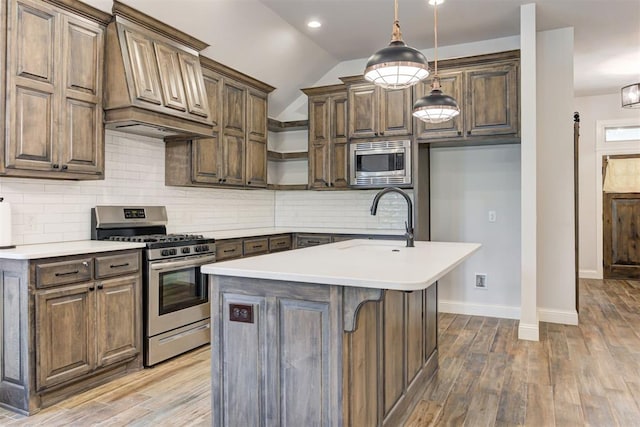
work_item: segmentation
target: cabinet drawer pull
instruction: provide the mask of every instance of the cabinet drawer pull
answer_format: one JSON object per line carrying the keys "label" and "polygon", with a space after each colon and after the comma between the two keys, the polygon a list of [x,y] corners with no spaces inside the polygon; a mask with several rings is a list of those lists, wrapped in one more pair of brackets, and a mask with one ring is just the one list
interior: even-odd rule
{"label": "cabinet drawer pull", "polygon": [[320,242],[316,240],[309,240],[308,239],[307,244],[320,244]]}
{"label": "cabinet drawer pull", "polygon": [[125,267],[130,265],[130,263],[126,262],[128,263],[118,264],[112,264],[111,263],[110,268],[120,268]]}
{"label": "cabinet drawer pull", "polygon": [[276,245],[277,246],[282,246],[286,245],[286,242],[282,241],[281,242],[277,242]]}
{"label": "cabinet drawer pull", "polygon": [[235,247],[234,249],[229,249],[223,250],[223,253],[232,253],[236,251]]}
{"label": "cabinet drawer pull", "polygon": [[79,272],[79,270],[75,270],[75,271],[66,272],[62,273],[55,273],[55,276],[58,277],[73,275],[80,273]]}
{"label": "cabinet drawer pull", "polygon": [[256,249],[261,248],[264,246],[260,244],[256,244],[258,245],[254,245],[253,244],[252,249]]}

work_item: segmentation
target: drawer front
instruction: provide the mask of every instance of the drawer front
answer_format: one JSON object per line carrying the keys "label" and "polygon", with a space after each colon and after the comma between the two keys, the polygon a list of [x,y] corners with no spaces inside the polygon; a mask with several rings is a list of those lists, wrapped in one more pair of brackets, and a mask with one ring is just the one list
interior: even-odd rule
{"label": "drawer front", "polygon": [[67,261],[36,264],[35,270],[36,272],[36,287],[41,288],[88,281],[92,280],[93,261],[92,258],[84,258],[71,261]]}
{"label": "drawer front", "polygon": [[243,253],[243,245],[241,240],[235,240],[231,241],[216,241],[216,261],[220,261],[232,259],[241,257]]}
{"label": "drawer front", "polygon": [[291,250],[291,235],[283,235],[281,236],[274,236],[269,238],[269,251],[274,252],[286,250]]}
{"label": "drawer front", "polygon": [[246,256],[251,255],[255,255],[267,253],[269,250],[269,240],[265,237],[266,238],[249,239],[245,240],[243,245],[244,249],[244,255]]}
{"label": "drawer front", "polygon": [[135,254],[127,253],[128,254],[123,254],[97,257],[95,261],[95,277],[98,279],[115,276],[135,273],[140,270],[140,258],[139,254]]}
{"label": "drawer front", "polygon": [[331,235],[298,235],[296,241],[296,248],[302,248],[312,246],[314,246],[331,243]]}

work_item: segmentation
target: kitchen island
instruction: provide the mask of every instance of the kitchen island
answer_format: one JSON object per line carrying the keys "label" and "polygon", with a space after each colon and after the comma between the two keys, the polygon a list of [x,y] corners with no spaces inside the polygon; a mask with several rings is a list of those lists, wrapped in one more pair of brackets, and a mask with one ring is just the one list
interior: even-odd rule
{"label": "kitchen island", "polygon": [[481,245],[471,243],[415,242],[415,248],[406,248],[403,241],[351,240],[338,243],[202,266],[202,272],[211,275],[212,379],[212,421],[214,426],[261,425],[373,426],[380,425],[399,425],[408,412],[416,403],[438,365],[437,348],[437,281],[477,250]]}

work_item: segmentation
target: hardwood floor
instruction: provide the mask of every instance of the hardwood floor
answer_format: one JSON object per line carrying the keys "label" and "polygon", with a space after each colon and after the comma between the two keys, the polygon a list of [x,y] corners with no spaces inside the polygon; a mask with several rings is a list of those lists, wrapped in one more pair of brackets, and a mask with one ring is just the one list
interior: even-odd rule
{"label": "hardwood floor", "polygon": [[[520,425],[543,426],[640,426],[640,282],[613,280],[582,280],[580,297],[581,306],[579,327],[541,323],[541,342],[517,341],[517,321],[473,316],[441,314],[439,318],[440,340],[440,368],[415,410],[408,417],[405,427],[441,426],[509,426]],[[0,408],[0,425],[91,426],[191,426],[210,425],[209,349],[204,348],[155,367],[131,375],[72,398],[28,418]]]}

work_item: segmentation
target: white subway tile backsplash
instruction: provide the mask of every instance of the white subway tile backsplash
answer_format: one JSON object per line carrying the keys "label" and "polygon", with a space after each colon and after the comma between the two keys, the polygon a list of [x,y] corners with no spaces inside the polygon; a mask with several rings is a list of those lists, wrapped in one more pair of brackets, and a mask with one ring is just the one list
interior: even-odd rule
{"label": "white subway tile backsplash", "polygon": [[164,144],[161,140],[107,131],[105,137],[105,180],[89,181],[66,181],[31,179],[0,178],[0,196],[12,204],[13,244],[26,244],[90,239],[90,210],[97,205],[167,205],[169,232],[197,232],[278,226],[339,228],[350,227],[362,229],[403,228],[406,214],[406,204],[400,196],[388,195],[381,201],[377,217],[371,216],[369,210],[375,191],[337,191],[333,192],[295,191],[242,190],[170,187],[164,185]]}

